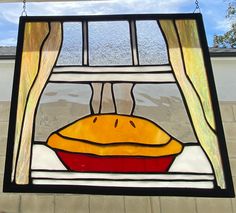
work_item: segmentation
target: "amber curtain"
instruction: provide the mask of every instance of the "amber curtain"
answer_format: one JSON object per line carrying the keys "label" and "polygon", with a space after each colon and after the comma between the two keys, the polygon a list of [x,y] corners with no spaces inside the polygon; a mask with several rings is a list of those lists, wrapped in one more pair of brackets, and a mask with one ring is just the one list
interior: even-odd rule
{"label": "amber curtain", "polygon": [[198,32],[196,20],[160,20],[160,27],[167,42],[169,57],[178,86],[184,97],[188,110],[190,114],[190,118],[193,124],[196,135],[201,146],[207,155],[213,167],[218,187],[225,188],[225,183],[217,135],[216,136],[215,123],[209,89],[203,55]]}
{"label": "amber curtain", "polygon": [[62,26],[60,22],[33,22],[25,24],[23,50],[21,60],[20,77],[19,90],[17,108],[15,139],[13,159],[12,180],[19,184],[29,184],[29,176],[31,153],[33,130],[37,105],[41,94],[52,71],[54,65],[58,56],[62,41]]}

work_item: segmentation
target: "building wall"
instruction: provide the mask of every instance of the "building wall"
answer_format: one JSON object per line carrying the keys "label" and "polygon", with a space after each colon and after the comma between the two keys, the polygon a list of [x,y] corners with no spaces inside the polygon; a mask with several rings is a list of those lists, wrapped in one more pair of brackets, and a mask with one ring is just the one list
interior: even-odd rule
{"label": "building wall", "polygon": [[[0,63],[0,212],[9,213],[19,212],[24,213],[35,213],[39,212],[50,213],[58,212],[69,213],[76,212],[91,213],[106,212],[111,213],[115,212],[120,213],[140,213],[167,213],[172,212],[205,213],[209,212],[220,213],[236,213],[236,199],[224,198],[198,198],[176,197],[161,197],[123,196],[110,196],[88,195],[53,194],[21,194],[1,193],[3,180],[6,145],[8,126],[11,93],[14,65],[14,61],[10,60],[2,60]],[[212,61],[219,100],[228,149],[234,182],[236,182],[236,91],[236,58],[213,58]],[[50,112],[46,109],[42,113],[44,117]],[[180,112],[176,111],[175,115],[181,119],[182,114],[176,115]],[[74,113],[73,107],[69,107],[71,114]]]}

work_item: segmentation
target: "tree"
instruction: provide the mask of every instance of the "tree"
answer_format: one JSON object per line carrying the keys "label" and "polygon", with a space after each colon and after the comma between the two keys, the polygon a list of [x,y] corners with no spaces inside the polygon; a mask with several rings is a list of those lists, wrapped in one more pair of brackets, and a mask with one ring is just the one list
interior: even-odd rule
{"label": "tree", "polygon": [[231,26],[230,30],[223,35],[214,35],[214,38],[213,43],[214,47],[231,48],[236,48],[236,0],[231,0],[233,1],[229,2],[227,11],[226,16],[226,17],[230,22],[231,20]]}

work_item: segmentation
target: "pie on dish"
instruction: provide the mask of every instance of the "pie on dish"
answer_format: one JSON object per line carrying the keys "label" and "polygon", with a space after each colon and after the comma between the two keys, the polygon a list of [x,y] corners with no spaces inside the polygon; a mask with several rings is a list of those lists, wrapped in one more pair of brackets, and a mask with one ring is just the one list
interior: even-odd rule
{"label": "pie on dish", "polygon": [[176,156],[182,151],[183,147],[182,143],[172,137],[152,121],[142,118],[134,116],[111,114],[99,114],[97,115],[91,115],[78,120],[55,132],[50,135],[47,142],[48,146],[55,150],[59,158],[68,169],[73,171],[116,172],[163,172],[167,171]]}

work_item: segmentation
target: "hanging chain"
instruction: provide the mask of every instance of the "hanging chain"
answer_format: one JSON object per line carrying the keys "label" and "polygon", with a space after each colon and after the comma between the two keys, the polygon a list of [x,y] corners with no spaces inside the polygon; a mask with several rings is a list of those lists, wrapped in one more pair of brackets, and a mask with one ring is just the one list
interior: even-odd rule
{"label": "hanging chain", "polygon": [[26,0],[23,0],[23,7],[22,11],[21,16],[27,16],[26,5]]}
{"label": "hanging chain", "polygon": [[195,4],[196,6],[194,11],[193,12],[194,14],[197,10],[200,14],[201,12],[199,4],[199,1],[197,0],[195,0]]}

